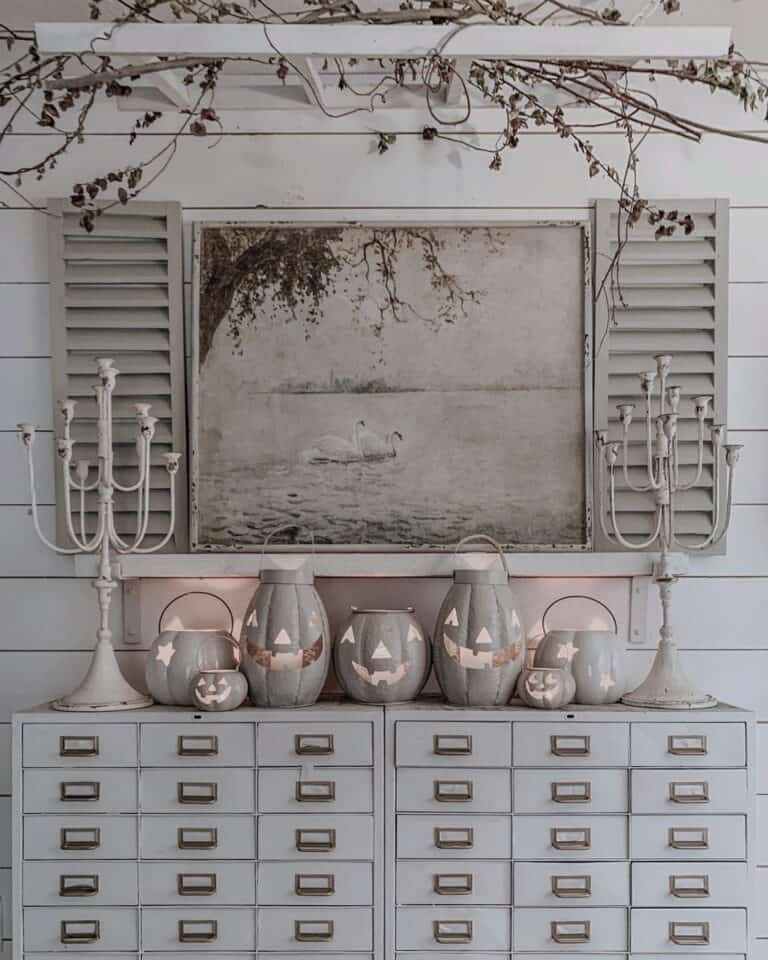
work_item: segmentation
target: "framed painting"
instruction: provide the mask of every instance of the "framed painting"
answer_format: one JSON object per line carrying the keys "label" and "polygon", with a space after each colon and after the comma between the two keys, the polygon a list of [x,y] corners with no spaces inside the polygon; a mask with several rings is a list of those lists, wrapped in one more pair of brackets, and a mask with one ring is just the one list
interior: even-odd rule
{"label": "framed painting", "polygon": [[273,544],[315,543],[319,549],[447,549],[468,533],[485,532],[510,550],[582,550],[591,547],[590,462],[587,443],[591,433],[591,311],[589,229],[585,222],[403,223],[200,223],[194,229],[194,278],[191,538],[194,550],[257,550],[274,530]]}

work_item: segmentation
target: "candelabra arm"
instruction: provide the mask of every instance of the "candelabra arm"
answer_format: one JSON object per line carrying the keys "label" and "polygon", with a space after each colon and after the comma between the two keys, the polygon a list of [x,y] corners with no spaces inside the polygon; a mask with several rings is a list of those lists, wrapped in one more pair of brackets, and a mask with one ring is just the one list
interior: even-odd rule
{"label": "candelabra arm", "polygon": [[645,493],[654,490],[652,473],[649,473],[649,482],[646,484],[636,485],[631,482],[629,477],[628,460],[628,429],[626,426],[624,430],[623,442],[622,467],[625,484],[631,491],[638,493]]}
{"label": "candelabra arm", "polygon": [[161,550],[171,539],[174,533],[176,513],[175,496],[175,473],[170,471],[170,513],[168,530],[162,539],[157,543],[150,547],[144,548],[140,546],[134,546],[127,549],[120,549],[123,554],[149,554]]}
{"label": "candelabra arm", "polygon": [[86,539],[85,524],[84,493],[80,493],[81,539],[76,533],[72,519],[71,490],[69,482],[69,460],[64,458],[63,463],[64,480],[63,484],[64,490],[64,511],[67,534],[81,552],[93,552],[98,548],[104,535],[105,527],[101,510],[99,514],[99,521],[96,532],[90,541]]}
{"label": "candelabra arm", "polygon": [[113,487],[120,492],[127,493],[133,492],[141,489],[149,479],[150,473],[150,458],[151,440],[143,436],[140,436],[141,442],[139,449],[139,474],[136,482],[128,485],[121,485],[113,478]]}
{"label": "candelabra arm", "polygon": [[[690,543],[685,545],[685,550],[700,551],[716,545],[723,539],[730,525],[733,501],[733,468],[729,466],[727,480],[726,509],[724,522],[720,525],[720,498],[719,483],[715,488],[716,505],[713,526],[711,533],[705,540],[698,543]],[[674,541],[678,546],[683,546],[675,536]]]}
{"label": "candelabra arm", "polygon": [[698,436],[697,465],[694,477],[690,482],[683,484],[679,482],[679,470],[677,446],[677,438],[675,438],[675,487],[677,491],[687,491],[694,487],[699,483],[703,470],[704,438],[704,424],[703,419],[699,419]]}
{"label": "candelabra arm", "polygon": [[658,538],[661,531],[662,517],[662,508],[657,506],[655,528],[650,537],[643,541],[635,543],[626,539],[621,533],[616,518],[615,478],[613,468],[610,471],[610,510],[611,522],[615,533],[615,537],[618,542],[627,549],[634,550],[642,550],[646,549],[654,543]]}
{"label": "candelabra arm", "polygon": [[40,525],[37,502],[33,455],[32,454],[32,442],[25,439],[24,442],[27,452],[28,470],[28,475],[31,498],[31,514],[33,522],[33,526],[37,536],[44,545],[55,553],[62,555],[74,555],[82,552],[80,548],[76,547],[71,548],[65,547],[60,547],[48,539],[43,533]]}

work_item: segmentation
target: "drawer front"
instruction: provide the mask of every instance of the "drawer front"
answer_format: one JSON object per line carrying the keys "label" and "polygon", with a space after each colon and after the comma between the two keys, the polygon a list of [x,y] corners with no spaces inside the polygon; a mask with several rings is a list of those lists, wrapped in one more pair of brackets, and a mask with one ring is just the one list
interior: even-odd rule
{"label": "drawer front", "polygon": [[627,817],[613,815],[589,816],[533,816],[522,815],[513,817],[513,848],[517,860],[608,860],[625,859],[627,855]]}
{"label": "drawer front", "polygon": [[397,815],[397,858],[402,859],[468,859],[509,860],[512,854],[512,841],[511,818],[507,816],[457,816]]}
{"label": "drawer front", "polygon": [[746,863],[689,862],[659,863],[635,863],[632,867],[632,906],[680,908],[685,907],[742,907],[748,902],[751,895],[748,888],[748,868]]}
{"label": "drawer front", "polygon": [[291,905],[298,909],[305,905],[316,906],[367,906],[373,904],[373,867],[371,863],[312,860],[285,862],[260,863],[258,870],[258,901],[259,905],[274,906]]}
{"label": "drawer front", "polygon": [[199,815],[195,816],[143,816],[141,822],[141,858],[162,860],[195,859],[252,860],[256,855],[256,837],[255,818],[251,816],[218,816]]}
{"label": "drawer front", "polygon": [[512,901],[512,872],[509,862],[465,860],[458,864],[438,863],[431,861],[399,862],[396,867],[396,899],[398,904],[427,905],[510,905]]}
{"label": "drawer front", "polygon": [[586,861],[579,863],[547,863],[519,862],[514,865],[515,904],[519,907],[573,907],[576,911],[584,907],[625,906],[630,902],[629,863],[608,862],[597,865],[593,862]]}
{"label": "drawer front", "polygon": [[137,809],[137,774],[135,770],[71,768],[66,770],[36,769],[26,770],[23,775],[23,801],[25,813],[81,813],[87,815],[95,813],[135,813]]}
{"label": "drawer front", "polygon": [[424,950],[437,951],[441,954],[478,950],[497,951],[509,951],[511,947],[511,912],[505,908],[418,907],[401,907],[396,910],[396,950]]}
{"label": "drawer front", "polygon": [[294,766],[298,763],[309,763],[317,765],[350,765],[371,766],[373,761],[373,731],[371,723],[358,722],[329,724],[313,722],[304,724],[265,722],[258,724],[258,750],[259,764],[263,766],[287,764]]}
{"label": "drawer front", "polygon": [[201,907],[187,908],[175,907],[165,908],[149,907],[142,910],[142,942],[145,950],[205,951],[234,950],[254,950],[256,943],[256,910],[246,907]]}
{"label": "drawer front", "polygon": [[30,952],[49,951],[79,951],[101,955],[108,951],[129,951],[138,949],[138,936],[139,924],[137,909],[94,907],[89,905],[69,908],[35,907],[24,910],[23,918],[25,950]]}
{"label": "drawer front", "polygon": [[202,864],[191,864],[187,861],[142,863],[140,867],[142,903],[149,905],[199,906],[199,910],[205,911],[208,905],[227,906],[252,905],[256,902],[255,895],[255,868],[252,863],[212,860]]}
{"label": "drawer front", "polygon": [[676,817],[680,815],[697,815],[701,812],[716,814],[745,812],[747,807],[747,775],[745,770],[705,770],[692,775],[689,771],[669,770],[640,770],[632,772],[631,798],[633,812],[642,814],[661,813],[673,813]]}
{"label": "drawer front", "polygon": [[428,769],[401,769],[397,771],[397,810],[407,812],[471,812],[496,813],[509,812],[512,808],[510,775],[509,770],[463,769],[459,772],[449,767],[435,767]]}
{"label": "drawer front", "polygon": [[23,728],[22,754],[24,767],[86,768],[91,767],[135,767],[137,763],[137,743],[136,726],[129,724],[79,724],[25,724]]}
{"label": "drawer front", "polygon": [[289,951],[295,953],[309,952],[370,951],[373,947],[373,910],[357,907],[330,908],[293,906],[289,907],[264,907],[259,910],[259,951]]}
{"label": "drawer front", "polygon": [[739,860],[746,858],[746,818],[742,816],[716,816],[666,817],[636,815],[630,818],[630,838],[631,856],[633,860]]}
{"label": "drawer front", "polygon": [[671,723],[632,723],[631,728],[631,757],[633,766],[674,767],[742,767],[746,765],[746,726],[741,723]]}
{"label": "drawer front", "polygon": [[27,816],[23,822],[24,860],[117,860],[136,860],[138,853],[138,825],[136,816]]}
{"label": "drawer front", "polygon": [[407,721],[396,723],[396,765],[401,766],[443,766],[510,767],[512,758],[512,725],[506,722],[450,722],[423,723]]}
{"label": "drawer front", "polygon": [[516,813],[579,812],[620,813],[628,810],[628,776],[626,770],[587,770],[578,769],[546,770],[523,769],[514,771],[514,808]]}
{"label": "drawer front", "polygon": [[711,953],[745,953],[747,948],[746,925],[746,911],[742,909],[631,909],[631,951],[641,953],[688,954]]}
{"label": "drawer front", "polygon": [[364,815],[338,815],[328,814],[323,816],[311,815],[263,815],[258,818],[258,844],[260,861],[271,860],[361,860],[373,860],[373,817]]}
{"label": "drawer front", "polygon": [[53,862],[37,862],[24,862],[23,871],[23,903],[31,907],[76,907],[87,910],[90,906],[131,906],[138,904],[137,864],[124,861],[107,861],[96,863],[91,861]]}
{"label": "drawer front", "polygon": [[189,723],[183,724],[147,723],[141,725],[140,744],[141,765],[145,767],[151,766],[208,767],[212,766],[253,767],[255,759],[255,725],[244,723]]}
{"label": "drawer front", "polygon": [[258,793],[259,811],[263,813],[281,813],[287,810],[298,813],[351,812],[372,812],[373,805],[372,771],[367,769],[351,769],[331,767],[302,776],[301,768],[263,769],[258,772]]}
{"label": "drawer front", "polygon": [[154,813],[194,813],[207,810],[223,813],[252,813],[254,809],[254,777],[251,769],[233,768],[219,769],[213,768],[191,767],[184,770],[164,770],[150,769],[142,772],[141,804],[143,812]]}
{"label": "drawer front", "polygon": [[575,953],[601,951],[622,951],[627,949],[628,937],[627,925],[628,917],[626,909],[613,907],[589,908],[571,906],[566,908],[548,909],[522,908],[515,911],[515,952],[530,951],[545,951],[551,953]]}
{"label": "drawer front", "polygon": [[514,763],[516,767],[616,767],[627,766],[629,761],[629,725],[622,723],[519,722],[514,724]]}

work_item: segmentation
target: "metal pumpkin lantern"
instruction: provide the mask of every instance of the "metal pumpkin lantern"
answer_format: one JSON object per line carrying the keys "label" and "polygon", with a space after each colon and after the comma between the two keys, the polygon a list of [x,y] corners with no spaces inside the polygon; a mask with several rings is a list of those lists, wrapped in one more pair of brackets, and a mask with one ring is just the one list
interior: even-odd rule
{"label": "metal pumpkin lantern", "polygon": [[192,698],[195,706],[210,712],[226,711],[235,709],[243,703],[248,692],[248,684],[245,676],[238,669],[207,669],[202,671],[193,679],[192,688]]}
{"label": "metal pumpkin lantern", "polygon": [[[238,644],[232,633],[234,626],[234,616],[228,604],[220,596],[204,591],[190,591],[173,598],[161,612],[158,625],[159,634],[150,647],[145,670],[146,681],[149,692],[157,702],[168,705],[193,706],[192,679],[203,670],[214,668],[236,669],[239,665],[240,653]],[[192,595],[213,597],[224,605],[230,617],[230,629],[191,629],[163,630],[163,620],[170,607],[179,600]]]}
{"label": "metal pumpkin lantern", "polygon": [[558,709],[572,702],[575,694],[575,682],[573,676],[566,668],[523,667],[516,693],[527,706],[544,709]]}
{"label": "metal pumpkin lantern", "polygon": [[439,611],[433,637],[433,658],[437,679],[447,701],[456,705],[493,706],[506,703],[513,693],[525,656],[524,632],[515,595],[509,586],[509,573],[504,554],[499,544],[485,535],[475,535],[463,539],[456,547],[456,553],[469,541],[480,540],[490,543],[497,551],[501,560],[502,569],[455,569],[453,583]]}
{"label": "metal pumpkin lantern", "polygon": [[426,682],[431,666],[431,654],[428,640],[410,608],[400,610],[360,609],[352,607],[352,616],[342,628],[334,650],[334,660],[337,677],[347,696],[354,700],[365,703],[390,703],[412,700],[417,697]]}

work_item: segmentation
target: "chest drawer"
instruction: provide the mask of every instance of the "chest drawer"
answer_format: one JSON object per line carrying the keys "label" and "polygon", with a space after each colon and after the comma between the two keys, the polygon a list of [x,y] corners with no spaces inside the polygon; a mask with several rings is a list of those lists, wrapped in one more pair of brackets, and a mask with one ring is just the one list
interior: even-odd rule
{"label": "chest drawer", "polygon": [[247,860],[256,857],[256,837],[255,818],[251,816],[218,816],[201,814],[178,816],[143,816],[141,820],[141,856],[145,859],[170,860],[185,859],[202,859]]}
{"label": "chest drawer", "polygon": [[51,951],[83,951],[101,956],[108,951],[129,951],[138,949],[139,928],[138,910],[129,908],[107,908],[88,905],[83,907],[53,908],[42,907],[25,909],[23,916],[25,950],[30,952]]}
{"label": "chest drawer", "polygon": [[454,767],[470,766],[483,767],[509,767],[512,759],[512,725],[506,722],[447,722],[425,723],[403,721],[396,723],[396,765],[401,766],[435,766],[448,765]]}
{"label": "chest drawer", "polygon": [[23,775],[23,801],[25,813],[81,813],[89,815],[93,813],[135,813],[137,809],[137,775],[135,770],[71,768],[66,770],[34,769],[26,770]]}
{"label": "chest drawer", "polygon": [[750,898],[747,875],[747,863],[690,862],[683,861],[672,863],[635,863],[632,867],[632,902],[635,907],[673,907],[743,907]]}
{"label": "chest drawer", "polygon": [[35,907],[40,906],[51,907],[130,906],[138,903],[137,864],[124,861],[104,861],[97,863],[88,860],[67,862],[25,862],[23,869],[23,901],[26,906]]}
{"label": "chest drawer", "polygon": [[561,907],[572,906],[577,910],[582,907],[625,906],[629,903],[630,889],[629,863],[601,862],[598,866],[593,862],[586,861],[578,863],[549,863],[519,862],[514,865],[515,906],[542,907]]}
{"label": "chest drawer", "polygon": [[511,811],[511,785],[509,770],[473,769],[463,769],[458,772],[450,767],[433,767],[426,769],[401,769],[397,771],[397,810],[408,812],[438,812],[465,811],[498,813]]}
{"label": "chest drawer", "polygon": [[149,769],[142,772],[142,811],[150,813],[164,813],[195,812],[203,809],[224,813],[252,813],[254,809],[254,777],[251,769],[190,767],[184,770]]}
{"label": "chest drawer", "polygon": [[191,908],[173,907],[147,907],[142,910],[142,941],[144,949],[161,951],[166,950],[210,951],[229,950],[254,950],[256,945],[256,930],[255,909],[246,907],[200,907]]}
{"label": "chest drawer", "polygon": [[631,951],[639,953],[689,954],[712,953],[745,953],[747,949],[746,924],[746,911],[738,909],[631,909]]}
{"label": "chest drawer", "polygon": [[513,817],[513,846],[515,858],[519,860],[614,860],[627,858],[627,817],[613,815],[591,816],[533,816],[522,815]]}
{"label": "chest drawer", "polygon": [[373,868],[371,863],[313,860],[261,863],[258,868],[258,901],[260,905],[293,905],[298,909],[306,905],[315,906],[365,906],[373,903]]}
{"label": "chest drawer", "polygon": [[636,860],[737,860],[746,858],[746,818],[742,816],[723,816],[667,817],[635,815],[630,820],[631,857]]}
{"label": "chest drawer", "polygon": [[628,795],[627,770],[590,770],[578,769],[543,770],[523,769],[514,771],[514,807],[516,813],[541,813],[562,811],[612,813],[628,811]]}
{"label": "chest drawer", "polygon": [[476,816],[442,815],[438,816],[416,815],[397,815],[397,858],[402,859],[464,858],[475,859],[510,859],[512,854],[511,817],[491,815]]}
{"label": "chest drawer", "polygon": [[565,908],[549,908],[541,909],[523,908],[515,911],[515,951],[545,951],[551,953],[575,953],[601,951],[622,951],[627,949],[627,911],[623,908],[582,908],[572,906]]}
{"label": "chest drawer", "polygon": [[373,817],[364,815],[263,815],[258,820],[259,860],[299,860],[304,859],[373,860]]}
{"label": "chest drawer", "polygon": [[634,813],[672,813],[676,816],[688,814],[696,815],[700,811],[715,814],[745,812],[747,805],[747,775],[745,770],[708,770],[696,772],[673,770],[641,770],[632,772],[632,809]]}
{"label": "chest drawer", "polygon": [[633,766],[672,767],[742,767],[746,765],[746,726],[741,723],[707,723],[703,724],[687,723],[670,724],[666,723],[632,723],[631,728],[631,754]]}
{"label": "chest drawer", "polygon": [[396,910],[396,950],[425,950],[438,951],[441,955],[465,951],[509,951],[511,947],[511,915],[509,910],[503,908],[453,907],[401,907]]}
{"label": "chest drawer", "polygon": [[511,864],[501,861],[490,861],[464,860],[457,864],[441,864],[430,861],[415,861],[399,862],[396,867],[396,898],[398,904],[425,905],[509,905],[512,901]]}
{"label": "chest drawer", "polygon": [[201,864],[191,864],[187,861],[152,863],[141,863],[140,870],[142,903],[148,905],[177,905],[186,906],[199,905],[202,911],[209,905],[253,905],[255,901],[255,869],[253,863],[211,860]]}
{"label": "chest drawer", "polygon": [[23,731],[23,767],[81,767],[135,767],[137,763],[137,747],[136,726],[129,724],[25,724]]}
{"label": "chest drawer", "polygon": [[373,810],[372,770],[329,767],[308,776],[302,776],[301,768],[279,768],[262,769],[258,771],[258,800],[260,813],[282,813],[286,811],[304,812],[369,812]]}
{"label": "chest drawer", "polygon": [[514,762],[516,767],[618,767],[627,766],[629,761],[629,725],[622,723],[595,723],[545,722],[520,722],[514,724]]}
{"label": "chest drawer", "polygon": [[141,725],[140,746],[142,766],[178,766],[207,767],[212,766],[253,767],[255,756],[255,726],[247,723],[191,723],[181,724],[147,723]]}
{"label": "chest drawer", "polygon": [[313,722],[304,724],[265,722],[258,724],[258,750],[259,764],[263,766],[287,764],[308,763],[319,765],[350,765],[371,766],[373,761],[372,724],[363,722],[338,723],[334,724]]}
{"label": "chest drawer", "polygon": [[113,860],[117,859],[132,860],[137,859],[138,847],[138,829],[136,816],[67,816],[57,815],[28,817],[23,820],[23,843],[25,860],[48,860],[52,859],[71,860]]}
{"label": "chest drawer", "polygon": [[314,907],[264,907],[259,910],[259,951],[274,951],[300,953],[323,953],[341,951],[371,951],[373,943],[373,918],[371,909],[356,907],[324,908]]}

